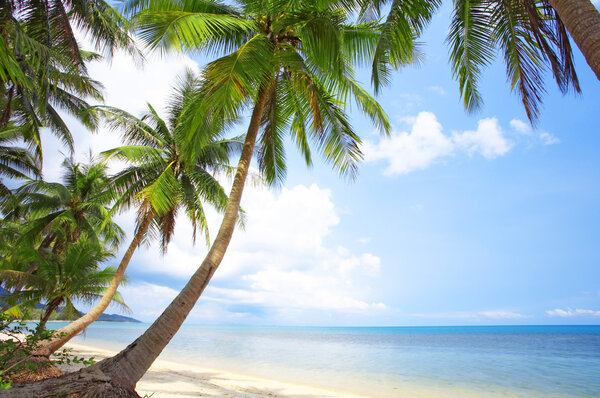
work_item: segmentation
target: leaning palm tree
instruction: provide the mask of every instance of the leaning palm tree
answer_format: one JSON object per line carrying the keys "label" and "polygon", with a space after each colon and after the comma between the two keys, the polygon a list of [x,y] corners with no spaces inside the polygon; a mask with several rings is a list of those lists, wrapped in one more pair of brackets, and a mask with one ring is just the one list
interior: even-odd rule
{"label": "leaning palm tree", "polygon": [[114,209],[128,208],[135,205],[138,209],[138,218],[135,235],[123,257],[114,277],[100,301],[85,315],[59,330],[57,337],[43,343],[35,352],[47,356],[58,349],[98,318],[109,305],[134,253],[151,228],[160,235],[162,248],[165,253],[174,231],[176,216],[181,209],[193,225],[193,237],[195,241],[197,229],[206,237],[206,243],[211,243],[203,203],[207,203],[219,211],[224,211],[227,201],[227,195],[215,177],[217,173],[230,173],[229,156],[240,151],[242,144],[238,139],[222,139],[223,130],[205,130],[198,132],[198,139],[204,142],[192,162],[188,162],[181,140],[188,133],[182,117],[201,81],[188,70],[177,87],[168,107],[168,120],[163,120],[152,106],[148,104],[148,112],[139,119],[120,109],[98,106],[96,110],[104,116],[112,129],[122,131],[127,145],[103,152],[106,159],[113,158],[133,164],[113,177],[113,183],[120,194]]}
{"label": "leaning palm tree", "polygon": [[243,190],[256,144],[259,166],[268,182],[281,182],[285,176],[284,137],[289,134],[305,157],[307,164],[311,163],[311,144],[344,176],[354,178],[361,155],[359,148],[360,140],[352,128],[344,110],[349,98],[353,97],[361,110],[373,119],[383,131],[388,131],[389,123],[380,106],[354,79],[353,68],[355,64],[369,61],[382,28],[378,23],[349,24],[346,10],[340,9],[338,2],[321,0],[315,2],[246,0],[237,2],[235,7],[212,1],[165,1],[131,2],[129,10],[144,6],[136,18],[140,34],[153,47],[199,50],[227,54],[208,65],[203,72],[204,80],[196,106],[184,114],[184,119],[193,126],[183,142],[190,149],[189,156],[201,148],[203,141],[198,133],[236,118],[248,106],[252,109],[245,140],[221,227],[203,262],[180,293],[143,335],[116,356],[100,362],[85,370],[85,381],[77,374],[8,391],[9,395],[40,393],[49,395],[59,391],[68,391],[76,396],[137,396],[134,390],[136,384],[178,330],[221,263],[233,234]]}

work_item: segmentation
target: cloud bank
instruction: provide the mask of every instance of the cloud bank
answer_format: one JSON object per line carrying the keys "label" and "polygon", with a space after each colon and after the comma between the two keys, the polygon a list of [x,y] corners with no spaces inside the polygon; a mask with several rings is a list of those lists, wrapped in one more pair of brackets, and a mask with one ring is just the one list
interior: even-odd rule
{"label": "cloud bank", "polygon": [[410,132],[393,132],[389,138],[381,139],[377,144],[366,140],[363,147],[366,162],[384,161],[388,164],[384,171],[384,175],[394,175],[405,174],[418,170],[427,168],[441,158],[455,155],[461,152],[471,155],[480,154],[486,158],[491,159],[504,155],[511,149],[512,143],[507,139],[496,118],[490,118],[479,120],[477,129],[460,132],[454,132],[450,135],[444,135],[442,126],[432,112],[420,112],[414,121]]}
{"label": "cloud bank", "polygon": [[[344,246],[333,242],[332,231],[342,223],[330,191],[315,185],[298,185],[290,189],[284,188],[277,193],[261,187],[248,186],[244,193],[243,207],[248,215],[245,230],[237,228],[224,260],[199,303],[196,315],[202,313],[203,320],[240,318],[251,319],[256,316],[285,322],[286,318],[308,322],[315,313],[328,314],[342,313],[367,315],[371,312],[386,310],[386,305],[378,299],[371,287],[377,280],[382,264],[378,256],[365,250],[365,245]],[[147,280],[158,280],[162,275],[186,281],[205,257],[206,249],[200,242],[194,247],[191,241],[191,225],[180,216],[175,237],[164,258],[156,246],[137,252],[130,268],[132,272],[144,273]],[[136,312],[149,316],[153,302],[146,300],[145,288],[130,288]],[[211,232],[216,233],[220,216],[211,212],[210,217]]]}
{"label": "cloud bank", "polygon": [[509,123],[513,131],[513,139],[508,138],[509,132],[502,129],[497,118],[485,118],[478,121],[476,129],[444,134],[442,126],[432,112],[421,112],[415,117],[405,117],[402,121],[411,125],[410,131],[393,131],[390,137],[384,138],[377,142],[365,141],[362,148],[365,155],[365,162],[370,163],[384,161],[387,165],[382,172],[386,175],[402,175],[427,168],[439,161],[446,158],[462,155],[474,156],[479,155],[487,159],[493,159],[507,154],[516,144],[515,140],[522,138],[530,142],[547,146],[560,142],[558,138],[548,132],[533,130],[530,125],[518,119],[513,119]]}
{"label": "cloud bank", "polygon": [[566,317],[585,316],[589,316],[600,317],[600,310],[580,309],[574,309],[568,308],[564,309],[560,309],[556,308],[558,309],[550,310],[546,311],[546,314],[552,316]]}

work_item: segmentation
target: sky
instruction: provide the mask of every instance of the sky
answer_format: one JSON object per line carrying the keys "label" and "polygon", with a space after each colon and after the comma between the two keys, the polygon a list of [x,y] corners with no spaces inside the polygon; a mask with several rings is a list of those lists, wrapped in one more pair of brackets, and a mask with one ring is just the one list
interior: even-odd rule
{"label": "sky", "polygon": [[[384,137],[354,109],[349,109],[354,127],[363,140],[362,149],[365,156],[357,181],[347,182],[316,157],[314,166],[308,169],[292,144],[287,146],[288,178],[278,190],[248,183],[241,203],[248,215],[245,231],[238,228],[220,268],[185,323],[189,324],[369,326],[526,324],[600,324],[600,131],[596,117],[600,109],[600,84],[576,48],[576,66],[584,93],[562,96],[549,77],[540,119],[535,129],[530,126],[517,96],[511,93],[502,63],[494,64],[484,71],[480,87],[486,104],[477,112],[469,115],[462,106],[457,83],[452,78],[444,39],[450,22],[449,10],[441,9],[422,38],[426,59],[419,67],[408,67],[394,74],[391,83],[377,98],[393,123],[392,135]],[[134,317],[149,323],[162,312],[201,262],[208,248],[200,240],[193,246],[190,223],[180,217],[167,255],[161,256],[158,242],[138,249],[127,271],[129,282],[120,290]],[[140,115],[147,101],[161,108],[176,78],[186,67],[198,70],[208,59],[187,55],[149,55],[142,70],[126,56],[118,53],[109,65],[101,62],[90,67],[91,75],[105,84],[105,102]],[[77,159],[120,145],[119,135],[102,129],[93,135],[72,121]],[[64,149],[47,133],[44,134],[44,178],[58,181]],[[133,234],[135,215],[128,212],[117,217],[130,239]],[[221,217],[214,212],[209,212],[210,230],[215,237]],[[369,71],[361,71],[358,78],[369,88]]]}

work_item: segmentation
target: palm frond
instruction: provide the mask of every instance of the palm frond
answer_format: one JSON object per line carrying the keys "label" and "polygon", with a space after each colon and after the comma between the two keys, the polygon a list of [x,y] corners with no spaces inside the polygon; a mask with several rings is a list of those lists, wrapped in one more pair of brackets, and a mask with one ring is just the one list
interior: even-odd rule
{"label": "palm frond", "polygon": [[535,122],[539,114],[539,106],[545,91],[543,79],[543,74],[545,70],[544,60],[535,38],[530,35],[526,27],[528,20],[521,7],[517,7],[513,2],[503,0],[497,2],[492,16],[495,23],[494,35],[503,53],[509,81],[512,89],[516,91],[521,98],[526,113],[530,121]]}
{"label": "palm frond", "polygon": [[217,5],[213,2],[202,2],[187,0],[178,1],[161,0],[149,2],[149,7],[140,9],[133,20],[138,30],[138,36],[148,43],[149,48],[167,50],[171,49],[192,51],[206,51],[216,54],[221,54],[230,52],[243,43],[255,29],[254,23],[240,18],[222,5]]}
{"label": "palm frond", "polygon": [[459,79],[459,85],[465,108],[471,112],[480,107],[482,99],[478,89],[478,84],[482,69],[490,64],[494,54],[494,41],[490,28],[493,22],[490,17],[488,0],[454,0],[454,12],[449,33],[446,42],[451,46],[450,53],[450,58],[454,77]]}

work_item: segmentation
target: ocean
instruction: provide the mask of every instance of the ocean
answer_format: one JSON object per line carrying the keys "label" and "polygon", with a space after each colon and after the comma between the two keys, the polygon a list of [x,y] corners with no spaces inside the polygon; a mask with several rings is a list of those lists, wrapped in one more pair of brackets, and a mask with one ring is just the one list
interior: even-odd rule
{"label": "ocean", "polygon": [[[161,355],[162,359],[322,387],[331,387],[375,397],[600,397],[600,326],[473,326],[451,327],[261,327],[239,326],[202,326],[184,325]],[[95,323],[83,335],[75,338],[74,342],[118,350],[130,343],[147,328],[148,324],[116,323]],[[51,327],[61,327],[62,323],[53,323]]]}

